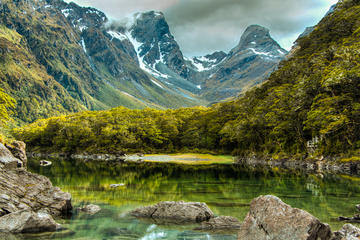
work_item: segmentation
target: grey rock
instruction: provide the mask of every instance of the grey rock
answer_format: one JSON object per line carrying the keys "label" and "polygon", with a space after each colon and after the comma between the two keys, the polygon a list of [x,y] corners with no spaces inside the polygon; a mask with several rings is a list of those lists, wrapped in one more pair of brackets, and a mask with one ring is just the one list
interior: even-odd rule
{"label": "grey rock", "polygon": [[0,215],[16,212],[20,210],[31,209],[36,212],[42,210],[46,210],[53,216],[58,216],[68,214],[72,208],[71,201],[71,194],[63,192],[58,187],[53,187],[49,179],[43,176],[35,174],[22,170],[17,170],[15,171],[0,171],[0,208],[4,212]]}
{"label": "grey rock", "polygon": [[79,210],[83,212],[87,213],[91,215],[93,215],[100,211],[101,209],[101,207],[97,205],[91,204],[89,205],[87,205],[83,207],[80,207]]}
{"label": "grey rock", "polygon": [[163,221],[164,223],[168,222],[175,223],[190,223],[201,222],[206,221],[214,217],[213,213],[208,207],[205,203],[193,202],[183,202],[185,201],[173,202],[167,201],[165,202],[160,202],[155,205],[144,207],[139,208],[131,212],[130,211],[130,215],[137,217],[144,218],[150,218]]}
{"label": "grey rock", "polygon": [[334,233],[335,237],[331,240],[358,240],[360,237],[360,229],[356,227],[351,224],[345,224],[340,230]]}
{"label": "grey rock", "polygon": [[360,211],[360,204],[358,204],[355,206],[358,211]]}
{"label": "grey rock", "polygon": [[39,162],[40,166],[46,167],[47,166],[51,166],[52,164],[52,162],[50,161],[44,160],[42,160]]}
{"label": "grey rock", "polygon": [[199,227],[194,230],[231,230],[240,229],[241,224],[238,219],[235,218],[230,216],[220,216],[218,217],[212,218],[207,221],[202,222],[200,227]]}
{"label": "grey rock", "polygon": [[0,217],[0,231],[3,232],[18,233],[41,232],[47,232],[56,231],[58,225],[50,215],[42,212],[40,213],[36,213],[32,211],[28,210],[24,210],[11,213],[4,216]]}
{"label": "grey rock", "polygon": [[295,208],[293,208],[283,202],[278,198],[274,196],[269,195],[267,196],[261,196],[253,200],[250,207],[250,210],[241,226],[238,236],[238,240],[257,240],[261,239],[272,240],[282,239],[291,240],[326,240],[331,239],[332,235],[330,227],[326,224],[321,223],[318,219],[305,211]]}
{"label": "grey rock", "polygon": [[26,145],[24,142],[20,141],[14,141],[10,144],[12,145],[7,145],[5,146],[9,149],[13,156],[21,161],[24,168],[28,167],[27,166],[27,160],[26,149]]}
{"label": "grey rock", "polygon": [[125,184],[123,183],[119,183],[121,184],[112,184],[111,183],[110,188],[116,188],[125,186]]}
{"label": "grey rock", "polygon": [[18,167],[22,167],[22,163],[17,159],[13,156],[9,149],[7,149],[1,142],[0,144],[0,170],[14,170],[18,168]]}

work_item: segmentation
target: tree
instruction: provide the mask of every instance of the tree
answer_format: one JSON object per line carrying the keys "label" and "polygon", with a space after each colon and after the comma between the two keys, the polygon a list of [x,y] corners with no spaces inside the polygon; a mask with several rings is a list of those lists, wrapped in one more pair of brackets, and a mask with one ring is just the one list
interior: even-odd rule
{"label": "tree", "polygon": [[12,113],[11,109],[12,109],[15,107],[16,101],[10,96],[4,92],[4,90],[0,88],[0,126],[3,127],[10,119],[10,114]]}

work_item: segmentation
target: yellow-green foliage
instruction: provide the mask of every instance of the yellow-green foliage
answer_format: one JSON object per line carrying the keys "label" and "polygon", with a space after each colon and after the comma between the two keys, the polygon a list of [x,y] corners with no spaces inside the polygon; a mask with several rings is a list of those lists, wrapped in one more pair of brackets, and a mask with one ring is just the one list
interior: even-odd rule
{"label": "yellow-green foliage", "polygon": [[3,92],[3,89],[0,89],[0,126],[3,126],[10,118],[9,113],[15,106],[16,101],[7,94]]}
{"label": "yellow-green foliage", "polygon": [[[52,118],[45,120],[40,120],[23,128],[14,130],[15,136],[27,142],[30,147],[39,147],[51,150],[70,152],[103,152],[140,151],[144,152],[163,151],[171,151],[178,150],[185,146],[192,148],[207,148],[211,145],[211,149],[217,147],[209,144],[216,140],[210,140],[207,134],[199,134],[203,126],[211,124],[211,120],[206,118],[199,118],[199,116],[208,114],[208,110],[204,108],[194,108],[164,111],[151,109],[137,110],[130,110],[123,107],[119,107],[108,111],[90,112],[84,112],[66,116]],[[196,135],[192,134],[196,131]]]}
{"label": "yellow-green foliage", "polygon": [[22,36],[15,31],[8,28],[0,24],[0,86],[14,98],[18,100],[16,106],[15,117],[24,121],[33,121],[40,116],[47,117],[59,114],[82,109],[79,103],[70,100],[70,96],[64,91],[63,87],[47,74],[46,69],[40,65],[32,54]]}
{"label": "yellow-green foliage", "polygon": [[348,0],[339,2],[334,12],[324,18],[310,35],[298,40],[298,50],[288,59],[282,62],[279,67],[262,86],[252,89],[234,101],[216,105],[210,108],[192,108],[162,111],[146,109],[142,111],[117,108],[110,111],[88,112],[40,121],[15,131],[16,136],[24,140],[32,147],[40,150],[77,152],[82,151],[102,152],[121,151],[142,151],[146,152],[171,151],[194,149],[204,149],[231,152],[242,155],[257,153],[268,154],[283,158],[290,154],[307,154],[310,146],[311,153],[315,155],[358,155],[360,147],[360,5],[359,0]]}

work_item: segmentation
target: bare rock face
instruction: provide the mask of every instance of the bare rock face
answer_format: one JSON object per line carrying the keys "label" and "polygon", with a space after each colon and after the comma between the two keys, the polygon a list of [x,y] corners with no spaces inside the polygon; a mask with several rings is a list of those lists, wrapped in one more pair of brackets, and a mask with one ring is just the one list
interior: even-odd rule
{"label": "bare rock face", "polygon": [[168,201],[166,202],[161,202],[155,205],[139,208],[129,213],[136,217],[157,219],[168,222],[177,223],[184,223],[188,222],[197,223],[209,220],[209,219],[214,217],[213,213],[208,207],[205,203],[193,202],[183,202],[185,201],[173,202]]}
{"label": "bare rock face", "polygon": [[43,176],[27,172],[22,167],[27,161],[25,149],[25,144],[21,142],[15,142],[8,146],[10,150],[0,143],[0,232],[11,233],[40,232],[51,231],[55,231],[59,225],[54,221],[53,217],[67,214],[72,210],[71,199],[71,195],[61,191],[58,187],[53,187],[49,179]]}
{"label": "bare rock face", "polygon": [[10,144],[12,145],[6,145],[6,148],[8,148],[14,157],[18,159],[23,163],[23,167],[26,168],[27,164],[26,148],[26,144],[24,142],[20,141],[14,141]]}
{"label": "bare rock face", "polygon": [[334,233],[335,237],[331,240],[356,240],[360,239],[360,229],[356,227],[351,224],[345,224],[340,230]]}
{"label": "bare rock face", "polygon": [[58,225],[50,215],[42,212],[36,213],[30,210],[24,210],[11,213],[4,216],[0,217],[0,232],[20,233],[41,232],[51,232],[56,230],[59,225]]}
{"label": "bare rock face", "polygon": [[200,227],[199,227],[194,230],[233,230],[240,229],[241,224],[238,219],[235,218],[230,216],[220,216],[218,217],[212,218],[207,221],[202,222]]}
{"label": "bare rock face", "polygon": [[30,209],[36,212],[40,210],[46,210],[53,216],[58,216],[66,214],[72,209],[71,200],[71,194],[63,192],[58,187],[53,187],[49,179],[43,176],[35,174],[22,170],[18,170],[16,171],[0,171],[0,208],[3,211],[1,215],[12,213],[21,210]]}
{"label": "bare rock face", "polygon": [[321,223],[318,219],[305,211],[295,208],[293,208],[283,202],[278,198],[274,196],[269,195],[267,196],[261,196],[253,200],[251,204],[250,210],[241,226],[238,236],[238,240],[257,240],[261,239],[272,240],[284,239],[289,240],[331,240],[332,234],[330,227],[326,224]]}
{"label": "bare rock face", "polygon": [[13,170],[19,168],[17,167],[22,167],[22,163],[12,155],[10,151],[1,143],[0,144],[0,171],[1,169],[6,170]]}

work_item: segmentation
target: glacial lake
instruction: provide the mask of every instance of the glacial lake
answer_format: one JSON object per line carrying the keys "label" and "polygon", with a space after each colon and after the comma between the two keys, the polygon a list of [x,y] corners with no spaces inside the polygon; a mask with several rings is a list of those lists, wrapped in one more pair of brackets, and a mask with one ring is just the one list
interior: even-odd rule
{"label": "glacial lake", "polygon": [[[355,205],[360,203],[360,178],[334,175],[311,175],[298,172],[284,172],[277,169],[269,170],[250,170],[228,162],[229,158],[222,156],[220,161],[228,164],[209,164],[203,165],[175,164],[171,156],[172,162],[167,164],[164,159],[164,155],[160,155],[161,163],[154,161],[154,155],[150,162],[134,163],[118,163],[96,162],[77,160],[59,160],[49,159],[54,163],[47,167],[40,167],[38,159],[29,159],[29,171],[49,177],[53,184],[72,194],[74,208],[88,204],[97,204],[103,209],[93,216],[75,211],[69,219],[57,221],[69,230],[57,233],[36,235],[25,235],[18,239],[47,239],[110,240],[130,239],[151,240],[156,239],[179,240],[236,240],[236,233],[226,232],[217,233],[193,231],[196,225],[182,226],[173,225],[165,226],[139,220],[127,215],[130,210],[162,201],[188,201],[205,202],[216,215],[224,215],[236,217],[242,222],[248,211],[251,200],[260,195],[272,194],[278,196],[285,202],[295,207],[303,209],[318,217],[321,221],[329,223],[334,231],[338,229],[344,224],[335,219],[340,216],[353,216],[356,212]],[[115,189],[109,185],[122,183],[126,185]],[[211,159],[217,162],[215,157]],[[179,157],[184,161],[184,157]]]}

